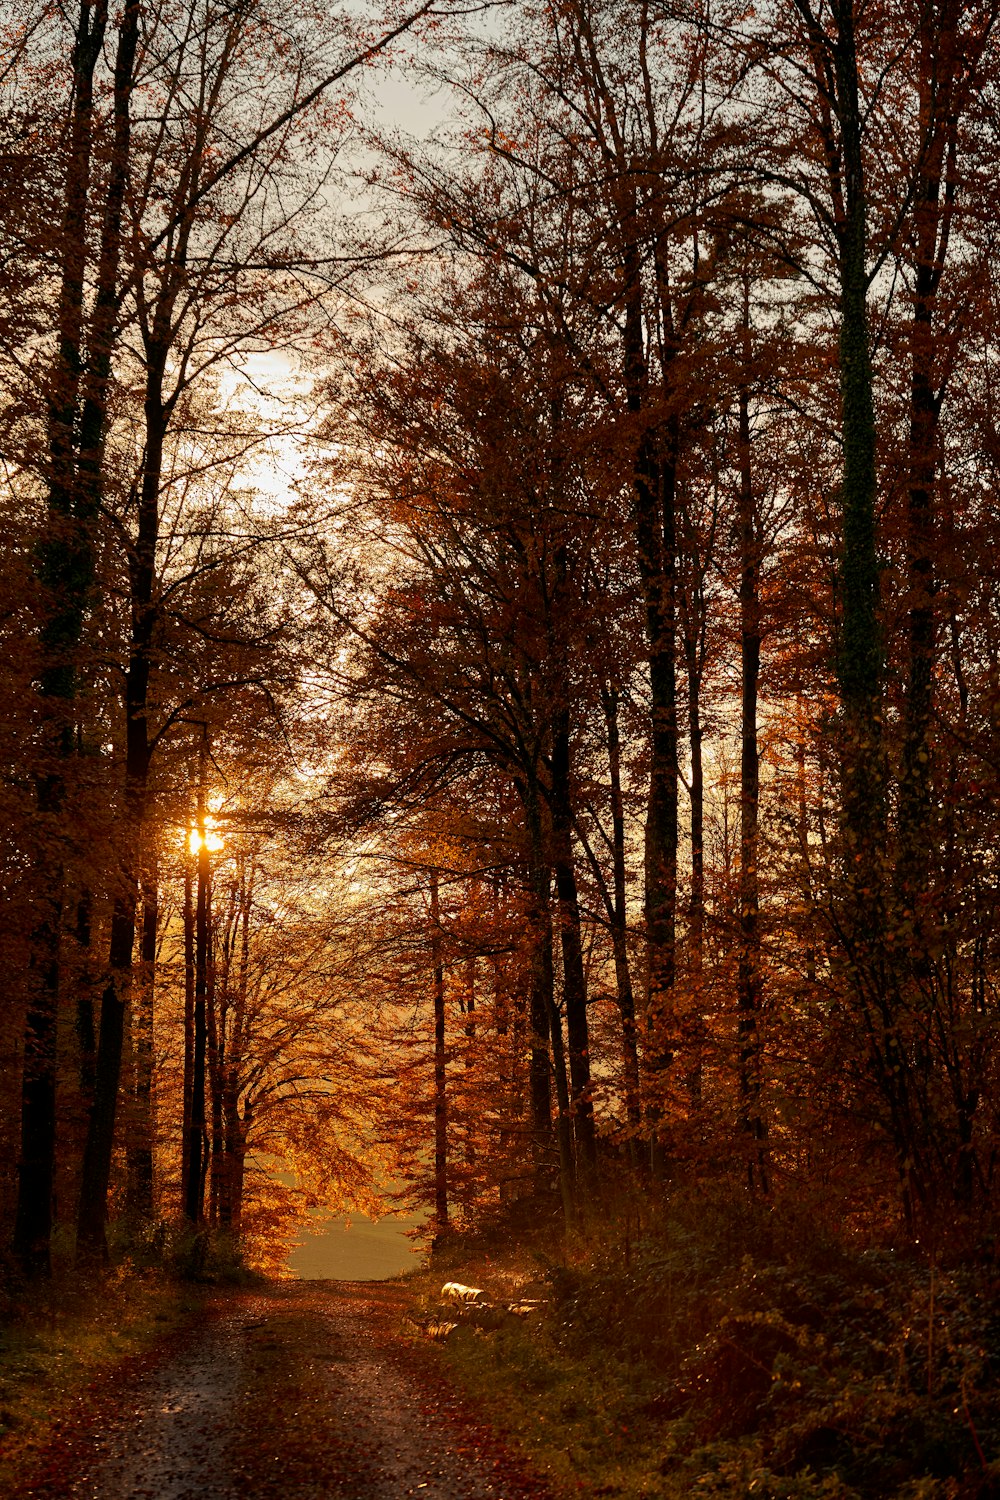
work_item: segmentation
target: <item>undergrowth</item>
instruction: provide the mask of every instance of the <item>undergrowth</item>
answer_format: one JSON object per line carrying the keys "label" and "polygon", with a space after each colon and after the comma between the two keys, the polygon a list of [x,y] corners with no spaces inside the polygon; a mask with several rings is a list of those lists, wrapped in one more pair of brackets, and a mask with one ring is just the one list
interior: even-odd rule
{"label": "undergrowth", "polygon": [[0,1267],[0,1494],[17,1494],[19,1479],[83,1390],[133,1356],[147,1352],[176,1330],[183,1329],[203,1305],[208,1287],[253,1280],[231,1238],[183,1227],[130,1231],[118,1224],[112,1237],[109,1265],[84,1273],[73,1268],[71,1243],[55,1239],[52,1278],[23,1282],[13,1266]]}
{"label": "undergrowth", "polygon": [[510,1317],[493,1331],[460,1323],[443,1345],[443,1356],[473,1395],[569,1493],[692,1500],[981,1500],[1000,1495],[1000,1272],[988,1248],[973,1256],[930,1259],[857,1242],[824,1229],[815,1215],[703,1194],[675,1195],[663,1220],[637,1227],[624,1215],[558,1240],[529,1234],[453,1241],[418,1284],[416,1316],[434,1324],[437,1290],[445,1278],[472,1282],[499,1303],[534,1294],[546,1301],[527,1318]]}

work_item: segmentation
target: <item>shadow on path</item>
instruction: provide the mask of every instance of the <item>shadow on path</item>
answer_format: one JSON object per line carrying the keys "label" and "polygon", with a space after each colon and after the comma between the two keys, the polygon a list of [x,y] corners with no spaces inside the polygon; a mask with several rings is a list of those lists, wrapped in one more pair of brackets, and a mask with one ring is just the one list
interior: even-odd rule
{"label": "shadow on path", "polygon": [[19,1492],[28,1500],[279,1500],[530,1500],[549,1494],[544,1484],[531,1478],[446,1384],[427,1351],[407,1345],[396,1332],[404,1305],[402,1291],[390,1284],[307,1281],[221,1295],[203,1322],[159,1359],[144,1362],[95,1393],[92,1407],[45,1454],[34,1481]]}

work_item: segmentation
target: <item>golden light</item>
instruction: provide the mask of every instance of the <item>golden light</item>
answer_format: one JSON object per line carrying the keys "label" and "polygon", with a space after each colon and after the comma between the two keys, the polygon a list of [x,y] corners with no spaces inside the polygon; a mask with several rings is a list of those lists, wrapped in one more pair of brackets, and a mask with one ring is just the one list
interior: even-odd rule
{"label": "golden light", "polygon": [[[209,853],[218,853],[224,849],[224,841],[220,835],[214,831],[214,819],[209,815],[205,821],[205,847]],[[189,830],[187,839],[189,851],[193,855],[198,854],[202,847],[202,837],[198,828]]]}

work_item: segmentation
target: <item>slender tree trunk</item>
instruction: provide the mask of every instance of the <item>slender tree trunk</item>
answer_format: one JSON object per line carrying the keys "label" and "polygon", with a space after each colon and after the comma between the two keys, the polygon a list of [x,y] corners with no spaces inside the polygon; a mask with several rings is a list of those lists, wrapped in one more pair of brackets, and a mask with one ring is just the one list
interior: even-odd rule
{"label": "slender tree trunk", "polygon": [[621,751],[618,718],[618,691],[612,685],[601,689],[606,728],[611,801],[613,901],[609,913],[619,1009],[621,1014],[626,1107],[629,1125],[635,1131],[641,1122],[640,1079],[634,994],[628,950],[624,804],[621,781]]}
{"label": "slender tree trunk", "polygon": [[254,1115],[252,1100],[248,1096],[244,1102],[242,1115],[239,1122],[231,1174],[232,1228],[238,1235],[241,1222],[244,1192],[246,1150]]}
{"label": "slender tree trunk", "polygon": [[690,830],[691,876],[687,948],[689,994],[686,1012],[682,1019],[684,1047],[685,1075],[692,1108],[696,1110],[701,1106],[704,1040],[703,1005],[703,972],[705,905],[704,832],[705,789],[701,703],[702,667],[700,644],[704,604],[697,586],[692,581],[690,602],[685,612],[684,644],[688,702],[688,732],[690,756]]}
{"label": "slender tree trunk", "polygon": [[430,904],[434,1030],[434,1109],[435,1131],[434,1166],[435,1196],[435,1240],[439,1241],[449,1228],[448,1115],[445,990],[445,981],[438,873],[436,869],[431,871]]}
{"label": "slender tree trunk", "polygon": [[147,851],[142,881],[142,915],[140,965],[133,987],[133,1022],[135,1038],[135,1086],[133,1131],[129,1151],[129,1209],[141,1221],[151,1222],[154,1215],[154,1141],[155,1137],[153,1079],[154,1051],[154,1014],[158,913],[158,875],[155,849]]}
{"label": "slender tree trunk", "polygon": [[[466,957],[464,993],[461,998],[461,1006],[465,1017],[463,1028],[465,1042],[463,1064],[467,1080],[472,1079],[475,1062],[476,1020],[476,955],[471,953]],[[477,1154],[474,1115],[472,1111],[467,1111],[467,1118],[464,1130],[464,1159],[470,1169],[475,1162]]]}
{"label": "slender tree trunk", "polygon": [[220,1182],[218,1218],[221,1228],[234,1233],[238,1231],[242,1200],[242,1187],[246,1146],[244,1119],[239,1108],[238,1072],[231,1063],[227,1069],[223,1098],[223,1121],[225,1162]]}
{"label": "slender tree trunk", "polygon": [[529,834],[528,864],[529,900],[528,924],[531,937],[530,983],[528,1022],[530,1031],[529,1094],[536,1190],[544,1188],[550,1177],[553,1136],[551,1106],[550,1057],[553,975],[548,866],[543,856],[540,812],[537,790],[525,787],[522,794]]}
{"label": "slender tree trunk", "polygon": [[758,864],[759,799],[758,692],[761,646],[759,585],[760,549],[752,479],[748,379],[750,364],[748,295],[744,305],[744,379],[739,392],[739,456],[740,460],[739,525],[741,559],[740,602],[741,662],[741,766],[739,913],[740,944],[738,978],[740,1126],[748,1141],[747,1182],[750,1191],[769,1192],[770,1176],[767,1155],[767,1133],[761,1105],[763,1068],[759,1020],[762,1001]]}
{"label": "slender tree trunk", "polygon": [[814,933],[814,897],[810,853],[808,792],[806,776],[806,746],[808,719],[805,702],[800,693],[797,699],[795,756],[796,782],[797,830],[802,862],[802,889],[805,917],[805,976],[810,987],[816,983],[816,953]]}
{"label": "slender tree trunk", "polygon": [[875,509],[876,479],[873,383],[868,332],[866,206],[861,144],[861,119],[853,25],[849,0],[840,0],[836,8],[841,22],[835,56],[840,107],[846,192],[844,221],[840,228],[840,272],[841,306],[839,357],[843,467],[842,475],[843,553],[841,574],[843,613],[839,676],[848,740],[845,769],[845,830],[863,885],[857,893],[870,911],[879,911],[880,893],[876,864],[884,833],[884,778],[881,741],[882,658]]}
{"label": "slender tree trunk", "polygon": [[32,935],[32,959],[28,979],[29,993],[21,1093],[21,1149],[18,1170],[18,1193],[13,1248],[22,1269],[31,1277],[49,1274],[55,1166],[56,1102],[56,1039],[59,987],[59,934],[62,912],[62,870],[48,872],[50,892],[45,900],[46,914]]}
{"label": "slender tree trunk", "polygon": [[839,226],[840,314],[839,363],[843,464],[842,479],[843,542],[841,572],[842,616],[838,672],[844,717],[843,824],[851,925],[858,952],[875,945],[884,920],[880,863],[885,831],[884,769],[881,734],[882,704],[882,662],[875,504],[877,482],[872,368],[869,348],[866,195],[862,155],[862,130],[852,6],[848,0],[837,0],[837,33],[834,50],[844,178],[843,219]]}
{"label": "slender tree trunk", "polygon": [[700,700],[700,673],[695,671],[689,679],[689,739],[691,762],[691,784],[690,801],[691,823],[691,887],[689,909],[689,952],[692,975],[697,979],[701,975],[703,963],[705,887],[704,864],[704,784],[703,735]]}
{"label": "slender tree trunk", "polygon": [[[903,714],[903,741],[898,803],[898,848],[896,880],[918,1010],[939,1032],[938,1054],[948,1075],[954,1116],[947,1131],[925,1087],[933,1064],[929,1052],[920,1082],[921,1129],[939,1158],[937,1172],[952,1170],[951,1190],[959,1204],[969,1206],[980,1171],[975,1149],[973,1123],[980,1103],[978,1050],[960,1039],[951,1017],[941,1017],[932,953],[941,928],[932,915],[931,890],[940,832],[932,763],[937,597],[935,569],[937,517],[936,491],[941,398],[935,384],[944,385],[938,293],[947,258],[952,216],[958,190],[956,163],[958,138],[968,83],[997,18],[980,27],[978,44],[969,35],[959,40],[960,0],[942,0],[922,13],[918,83],[922,152],[912,212],[913,302],[910,336],[910,399],[907,531],[909,597],[907,683]],[[940,1161],[941,1145],[949,1134],[954,1154],[947,1166]]]}
{"label": "slender tree trunk", "polygon": [[197,805],[197,897],[196,901],[191,1108],[187,1142],[186,1215],[192,1225],[201,1225],[204,1219],[204,1182],[206,1163],[206,1089],[207,1007],[210,929],[210,868],[207,829],[207,788],[208,728],[204,725],[200,747]]}
{"label": "slender tree trunk", "polygon": [[149,769],[149,754],[145,718],[129,713],[126,728],[126,782],[123,849],[121,863],[121,892],[114,900],[109,955],[108,981],[102,997],[93,1104],[84,1152],[77,1240],[78,1253],[86,1257],[106,1257],[105,1226],[121,1072],[126,1013],[130,997],[142,840]]}
{"label": "slender tree trunk", "polygon": [[[206,1076],[211,1107],[210,1152],[208,1168],[209,1190],[209,1222],[215,1225],[219,1220],[219,1204],[224,1193],[223,1180],[226,1166],[223,1131],[223,1076],[225,1064],[224,1026],[220,1012],[221,997],[217,983],[218,965],[211,961],[208,966],[205,1009],[206,1023]],[[215,933],[210,931],[210,948],[215,951]]]}
{"label": "slender tree trunk", "polygon": [[[565,1219],[569,1222],[576,1212],[576,1169],[573,1148],[569,1082],[561,1014],[555,998],[554,987],[549,986],[548,995],[550,1013],[549,1021],[552,1055],[552,1066],[558,1114],[557,1121],[557,1133],[560,1193]],[[549,951],[551,961],[551,926],[549,932]]]}
{"label": "slender tree trunk", "polygon": [[77,1000],[76,1029],[80,1053],[80,1089],[84,1120],[92,1108],[96,1069],[96,1051],[97,1045],[94,1006],[95,979],[92,960],[92,928],[93,906],[92,893],[87,889],[81,893],[77,903],[76,940],[80,956],[80,967],[76,979]]}
{"label": "slender tree trunk", "polygon": [[572,848],[572,813],[570,787],[570,736],[568,711],[560,711],[556,716],[553,732],[551,808],[552,812],[555,880],[560,922],[560,933],[563,967],[563,992],[566,1015],[571,1093],[570,1106],[582,1175],[592,1180],[596,1172],[597,1154],[591,1087],[586,977],[584,967],[579,903]]}
{"label": "slender tree trunk", "polygon": [[[515,1195],[510,1148],[518,1141],[517,1123],[524,1110],[521,1102],[516,1051],[512,1043],[511,1000],[504,963],[495,952],[489,959],[490,988],[492,992],[492,1011],[494,1031],[497,1039],[497,1056],[501,1120],[499,1134],[499,1155],[505,1166],[499,1185],[501,1202],[506,1203]],[[495,882],[491,881],[494,916],[498,908]]]}
{"label": "slender tree trunk", "polygon": [[60,947],[65,885],[65,777],[61,763],[74,754],[73,706],[78,690],[76,661],[93,574],[93,542],[77,513],[75,439],[80,383],[88,204],[90,185],[95,70],[102,50],[107,18],[106,0],[80,4],[74,49],[68,159],[60,234],[60,274],[57,351],[48,396],[48,511],[46,533],[38,548],[36,570],[42,597],[40,694],[44,708],[46,758],[35,781],[43,853],[38,872],[42,914],[32,935],[21,1094],[21,1141],[13,1250],[23,1270],[30,1275],[49,1274],[53,1206],[56,1120],[56,1044],[60,991]]}
{"label": "slender tree trunk", "polygon": [[899,796],[900,869],[899,880],[904,904],[916,942],[921,942],[922,899],[928,884],[929,855],[934,819],[932,808],[930,733],[933,703],[933,667],[935,646],[933,540],[937,418],[937,402],[931,383],[932,349],[930,267],[918,265],[916,275],[916,301],[912,339],[910,438],[910,480],[908,492],[908,560],[911,601],[908,623],[908,681],[904,708],[903,749]]}
{"label": "slender tree trunk", "polygon": [[[126,779],[121,887],[114,903],[109,960],[109,980],[102,998],[94,1099],[84,1153],[77,1244],[79,1255],[106,1257],[105,1227],[127,1008],[129,999],[139,885],[139,865],[149,765],[146,725],[129,711],[126,728]],[[138,37],[138,0],[129,0],[120,23],[114,75],[114,142],[103,221],[85,395],[80,422],[79,503],[82,522],[89,530],[96,520],[101,500],[108,393],[112,360],[122,244],[122,217],[130,147],[130,105]]]}
{"label": "slender tree trunk", "polygon": [[194,893],[196,864],[190,845],[190,831],[185,842],[183,927],[184,935],[184,1015],[183,1038],[183,1095],[181,1153],[181,1208],[187,1212],[189,1159],[193,1107],[195,1034],[195,916]]}
{"label": "slender tree trunk", "polygon": [[552,1140],[550,1075],[555,1084],[557,1112],[556,1123],[560,1192],[566,1217],[572,1215],[575,1198],[575,1181],[569,1087],[560,1013],[555,999],[553,940],[550,887],[551,871],[543,829],[540,789],[533,781],[525,787],[524,804],[529,836],[529,851],[532,904],[531,919],[533,943],[530,1023],[532,1027],[531,1092],[536,1152],[535,1167],[537,1188],[544,1189],[551,1182],[551,1156]]}
{"label": "slender tree trunk", "polygon": [[654,1171],[662,1173],[665,1163],[664,1144],[658,1135],[667,1071],[674,1059],[678,1040],[675,1002],[679,760],[676,689],[675,618],[674,466],[671,458],[662,463],[654,457],[647,440],[640,455],[636,478],[639,569],[644,595],[651,703],[650,770],[645,836],[645,907],[647,950],[647,1082],[650,1092],[651,1155]]}
{"label": "slender tree trunk", "polygon": [[936,525],[935,502],[940,405],[934,382],[943,377],[939,358],[938,293],[946,262],[957,189],[955,160],[962,105],[956,75],[961,65],[957,28],[961,5],[955,0],[942,0],[923,15],[918,92],[923,147],[912,212],[913,296],[910,335],[910,388],[907,535],[909,596],[907,686],[903,718],[903,749],[899,791],[899,852],[897,882],[913,940],[918,978],[926,976],[928,938],[924,918],[933,848],[936,841],[931,766],[936,579],[934,566]]}
{"label": "slender tree trunk", "polygon": [[[643,600],[650,687],[650,763],[644,856],[646,953],[646,1047],[651,1157],[654,1172],[662,1172],[666,1159],[659,1131],[666,1077],[677,1047],[675,1004],[679,765],[676,668],[676,419],[668,419],[664,427],[644,425],[636,448],[633,472],[638,571]],[[641,262],[636,244],[627,244],[625,258],[624,369],[627,407],[638,418],[644,418],[649,404],[647,361],[643,325]]]}
{"label": "slender tree trunk", "polygon": [[859,90],[852,0],[838,0],[834,7],[836,33],[832,55],[835,75],[842,164],[836,168],[836,181],[843,181],[843,215],[838,227],[841,300],[839,358],[843,460],[842,483],[843,539],[841,574],[842,614],[838,675],[843,713],[842,820],[844,887],[841,921],[861,1017],[867,1035],[875,1080],[888,1106],[905,1204],[909,1207],[926,1198],[927,1169],[915,1122],[912,1083],[897,981],[886,946],[886,894],[887,772],[883,741],[883,672],[875,499],[877,486],[874,406],[867,309],[866,191],[862,151],[862,111]]}
{"label": "slender tree trunk", "polygon": [[466,1068],[472,1067],[472,1048],[476,1035],[476,957],[474,953],[467,956],[465,967],[466,977],[464,1003],[465,1024],[463,1028],[467,1043],[465,1061]]}
{"label": "slender tree trunk", "polygon": [[133,892],[132,899],[117,897],[113,905],[109,958],[109,977],[102,996],[94,1100],[84,1152],[77,1240],[77,1258],[105,1259],[107,1255],[106,1230],[107,1204],[118,1097],[136,922]]}
{"label": "slender tree trunk", "polygon": [[249,874],[241,857],[239,864],[239,907],[237,915],[239,934],[239,953],[232,1014],[229,1022],[225,1066],[225,1082],[223,1104],[226,1164],[223,1176],[219,1215],[222,1226],[238,1233],[242,1201],[244,1165],[247,1141],[246,1128],[253,1115],[248,1101],[241,1116],[239,1108],[240,1082],[242,1072],[250,962],[250,921],[254,882],[252,868]]}
{"label": "slender tree trunk", "polygon": [[231,1231],[234,1224],[234,1183],[241,1146],[239,1135],[240,1120],[238,1095],[233,1070],[228,1066],[222,1089],[222,1121],[224,1165],[220,1178],[218,1200],[218,1223],[224,1231]]}
{"label": "slender tree trunk", "polygon": [[240,928],[240,888],[238,882],[231,887],[225,910],[212,913],[212,944],[213,961],[210,966],[206,1009],[208,1073],[211,1102],[211,1155],[209,1201],[209,1222],[221,1225],[230,1215],[228,1203],[229,1190],[227,1177],[231,1160],[227,1146],[227,1123],[226,1108],[231,1044],[230,1007],[234,977],[234,955]]}

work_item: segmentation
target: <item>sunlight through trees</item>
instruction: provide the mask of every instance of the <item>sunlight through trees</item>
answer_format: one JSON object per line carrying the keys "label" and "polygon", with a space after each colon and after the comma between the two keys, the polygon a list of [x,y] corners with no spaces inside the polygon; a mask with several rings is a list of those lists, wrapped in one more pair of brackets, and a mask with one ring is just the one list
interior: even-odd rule
{"label": "sunlight through trees", "polygon": [[[760,1203],[817,1190],[858,1233],[973,1235],[995,1218],[1000,1095],[997,1040],[1000,706],[997,474],[997,8],[986,0],[670,5],[641,0],[328,6],[86,0],[76,12],[9,7],[3,19],[0,340],[3,576],[1,879],[4,888],[0,1218],[20,1275],[46,1276],[55,1257],[100,1264],[114,1247],[222,1238],[275,1265],[310,1208],[423,1211],[430,1241],[497,1220],[580,1225],[636,1195],[662,1203],[679,1182],[721,1180]],[[389,63],[450,102],[423,141],[371,126],[359,101]]]}

